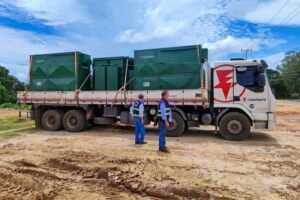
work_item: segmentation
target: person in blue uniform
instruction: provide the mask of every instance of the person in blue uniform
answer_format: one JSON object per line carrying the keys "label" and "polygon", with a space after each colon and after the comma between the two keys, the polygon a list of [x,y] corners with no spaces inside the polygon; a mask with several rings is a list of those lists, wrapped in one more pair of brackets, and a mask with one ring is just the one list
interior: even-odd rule
{"label": "person in blue uniform", "polygon": [[168,100],[169,96],[169,92],[166,90],[162,92],[162,97],[160,101],[159,100],[158,111],[158,121],[160,129],[159,134],[159,151],[165,152],[169,152],[169,150],[166,146],[166,142],[165,139],[167,131],[167,129],[172,121],[172,114],[170,106]]}
{"label": "person in blue uniform", "polygon": [[130,112],[131,116],[134,120],[135,124],[135,144],[146,144],[146,142],[144,140],[145,135],[144,118],[144,101],[143,103],[144,96],[143,94],[139,94],[138,96],[138,100],[130,107]]}

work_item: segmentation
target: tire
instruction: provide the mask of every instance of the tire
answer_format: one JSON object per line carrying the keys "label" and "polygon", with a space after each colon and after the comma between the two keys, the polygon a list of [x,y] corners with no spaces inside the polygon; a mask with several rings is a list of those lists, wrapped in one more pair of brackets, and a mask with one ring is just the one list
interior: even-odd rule
{"label": "tire", "polygon": [[83,129],[84,130],[88,129],[90,124],[88,120],[86,120],[85,123],[85,125]]}
{"label": "tire", "polygon": [[185,122],[179,113],[175,112],[173,112],[172,115],[172,124],[171,122],[169,129],[168,127],[167,136],[170,137],[178,137],[182,135],[184,133],[186,126]]}
{"label": "tire", "polygon": [[61,110],[55,109],[50,109],[52,110],[47,110],[42,116],[42,121],[41,119],[42,126],[45,130],[52,131],[57,131],[61,129],[63,124],[63,112]]}
{"label": "tire", "polygon": [[223,138],[227,140],[239,141],[242,140],[246,139],[250,134],[251,130],[251,124],[249,120],[245,115],[238,112],[229,112],[222,117],[219,124],[220,133]]}
{"label": "tire", "polygon": [[85,129],[86,127],[87,120],[85,119],[85,115],[83,111],[79,110],[70,110],[64,114],[63,121],[64,128],[69,132],[79,132]]}

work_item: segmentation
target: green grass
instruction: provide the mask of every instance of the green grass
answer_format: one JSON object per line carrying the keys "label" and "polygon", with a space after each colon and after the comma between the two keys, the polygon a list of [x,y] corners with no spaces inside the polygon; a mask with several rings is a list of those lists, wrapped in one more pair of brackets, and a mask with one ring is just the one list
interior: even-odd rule
{"label": "green grass", "polygon": [[16,132],[18,131],[12,131],[14,130],[23,128],[32,127],[34,124],[35,123],[31,120],[21,120],[17,117],[19,116],[12,116],[8,117],[0,118],[0,140],[8,139],[19,135],[21,135]]}
{"label": "green grass", "polygon": [[1,104],[0,105],[0,109],[3,108],[10,108],[17,109],[26,110],[31,109],[31,105],[24,104],[8,103],[3,103]]}

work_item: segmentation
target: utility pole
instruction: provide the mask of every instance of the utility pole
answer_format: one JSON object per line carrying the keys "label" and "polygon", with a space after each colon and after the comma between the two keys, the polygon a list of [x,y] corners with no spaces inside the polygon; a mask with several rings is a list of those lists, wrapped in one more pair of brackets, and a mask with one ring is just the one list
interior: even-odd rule
{"label": "utility pole", "polygon": [[245,54],[245,58],[247,61],[248,56],[248,52],[252,51],[252,48],[248,48],[246,49],[241,49],[242,53],[244,50]]}

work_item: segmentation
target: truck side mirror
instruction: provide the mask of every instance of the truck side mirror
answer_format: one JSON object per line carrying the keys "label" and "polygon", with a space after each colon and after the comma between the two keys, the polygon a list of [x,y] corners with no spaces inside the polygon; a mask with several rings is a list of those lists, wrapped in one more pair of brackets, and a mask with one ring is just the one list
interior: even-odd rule
{"label": "truck side mirror", "polygon": [[257,83],[259,87],[264,87],[266,83],[266,79],[264,74],[260,73],[257,78]]}
{"label": "truck side mirror", "polygon": [[275,89],[273,88],[271,88],[271,90],[274,96],[275,96]]}
{"label": "truck side mirror", "polygon": [[265,73],[266,69],[266,67],[262,65],[258,65],[257,68],[257,72],[260,73]]}

